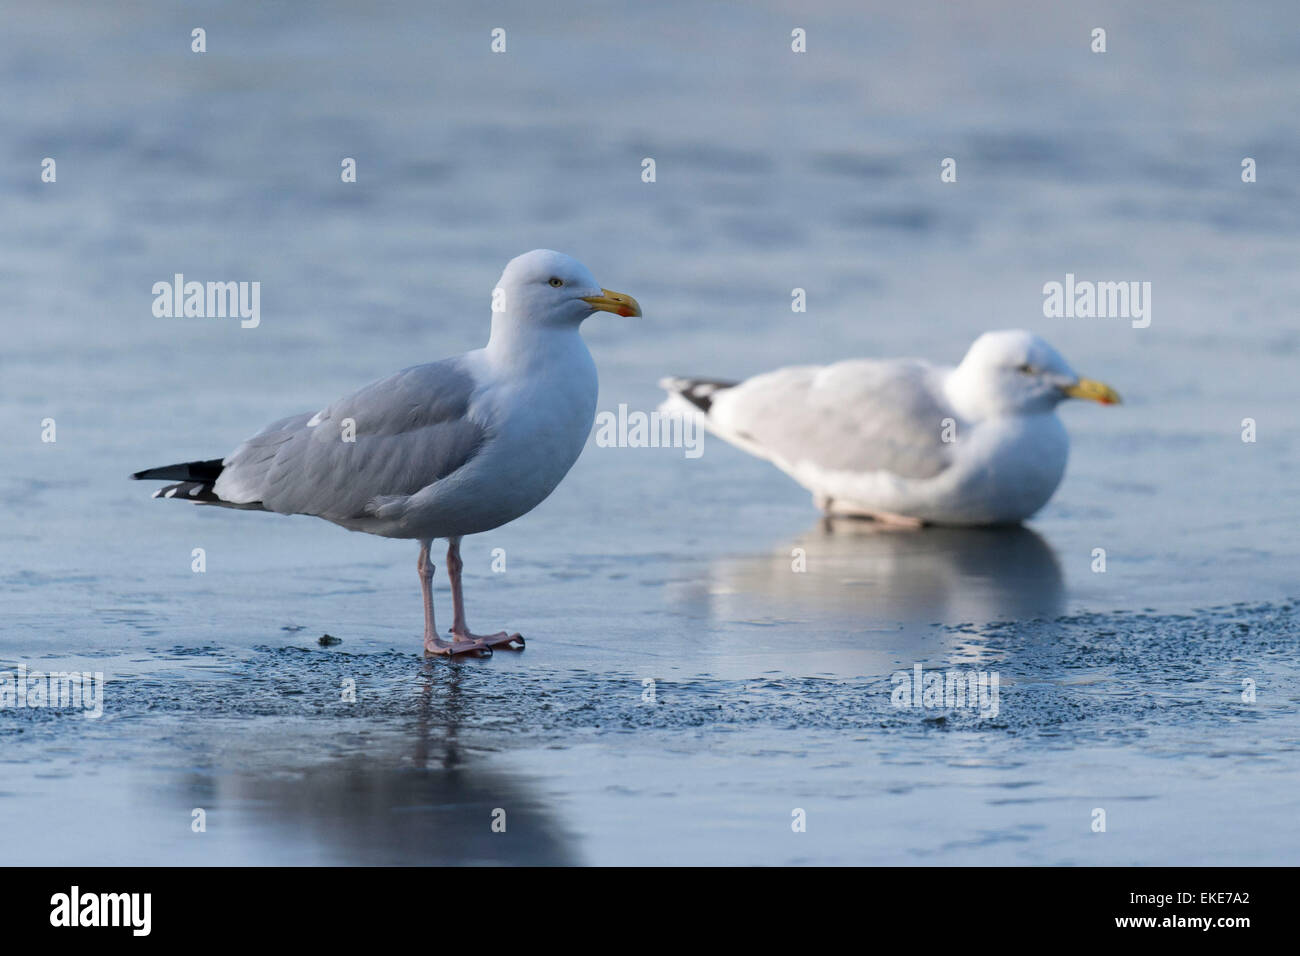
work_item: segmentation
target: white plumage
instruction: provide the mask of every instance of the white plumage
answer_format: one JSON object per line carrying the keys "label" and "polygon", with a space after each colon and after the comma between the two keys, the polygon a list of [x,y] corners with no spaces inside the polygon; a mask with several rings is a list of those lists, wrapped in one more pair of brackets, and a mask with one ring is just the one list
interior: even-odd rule
{"label": "white plumage", "polygon": [[1110,387],[1079,377],[1049,344],[1029,332],[1014,330],[981,335],[957,367],[936,366],[920,360],[850,360],[826,366],[786,367],[734,384],[708,380],[664,379],[668,410],[700,415],[711,432],[780,468],[813,493],[815,502],[828,513],[869,516],[887,520],[958,525],[1014,523],[1029,517],[1047,502],[1063,477],[1070,443],[1054,409],[1066,397],[1086,397],[1109,405],[1120,400]]}
{"label": "white plumage", "polygon": [[[595,364],[579,332],[581,322],[596,311],[641,315],[634,298],[602,289],[581,262],[550,250],[534,250],[509,262],[497,286],[490,338],[486,347],[450,359],[409,368],[364,387],[318,411],[294,415],[267,426],[222,460],[187,462],[137,473],[134,477],[180,480],[158,494],[228,507],[317,516],[353,530],[421,541],[420,572],[426,607],[426,649],[435,652],[485,651],[521,639],[504,633],[484,638],[468,633],[461,604],[459,542],[462,536],[492,529],[528,513],[551,493],[580,455],[594,419],[598,387]],[[428,551],[432,538],[449,538],[448,563],[455,607],[454,642],[446,644],[434,636]]]}

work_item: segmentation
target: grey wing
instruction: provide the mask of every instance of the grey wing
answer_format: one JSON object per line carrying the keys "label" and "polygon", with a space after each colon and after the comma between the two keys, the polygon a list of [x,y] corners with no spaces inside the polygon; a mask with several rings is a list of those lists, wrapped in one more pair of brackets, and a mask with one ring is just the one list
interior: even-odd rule
{"label": "grey wing", "polygon": [[472,459],[487,437],[486,425],[471,419],[468,411],[476,383],[460,357],[407,369],[364,387],[315,414],[305,413],[275,422],[241,445],[226,460],[213,489],[221,499],[234,503],[260,502],[266,510],[288,514],[310,514],[333,520],[356,519],[373,513],[381,499],[412,495],[428,485],[448,476]]}
{"label": "grey wing", "polygon": [[786,368],[750,379],[716,397],[709,417],[755,451],[793,469],[806,462],[821,468],[862,473],[884,471],[909,479],[934,478],[952,463],[952,444],[943,440],[946,420],[956,420],[937,389],[938,370],[922,362],[858,360],[822,367]]}

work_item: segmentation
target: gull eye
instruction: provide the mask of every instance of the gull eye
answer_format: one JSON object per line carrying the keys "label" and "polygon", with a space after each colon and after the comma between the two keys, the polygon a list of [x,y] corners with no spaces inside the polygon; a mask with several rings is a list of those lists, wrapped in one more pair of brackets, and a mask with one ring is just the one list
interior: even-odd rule
{"label": "gull eye", "polygon": [[552,277],[548,280],[550,286],[558,288],[563,286],[563,280],[557,277]]}
{"label": "gull eye", "polygon": [[1025,363],[1027,364],[1022,364],[1017,367],[1017,371],[1026,374],[1032,374],[1036,371],[1031,364]]}

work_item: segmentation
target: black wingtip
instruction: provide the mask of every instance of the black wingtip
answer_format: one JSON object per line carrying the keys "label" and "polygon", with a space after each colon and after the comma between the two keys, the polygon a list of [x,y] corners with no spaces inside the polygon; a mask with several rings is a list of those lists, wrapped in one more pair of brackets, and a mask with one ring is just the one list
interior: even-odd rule
{"label": "black wingtip", "polygon": [[164,486],[154,492],[153,498],[175,498],[197,503],[216,504],[223,504],[222,500],[215,494],[210,484],[193,481],[186,481]]}
{"label": "black wingtip", "polygon": [[679,395],[703,412],[708,413],[713,402],[713,397],[716,392],[733,387],[738,383],[731,381],[682,378],[665,378],[659,383],[665,390]]}
{"label": "black wingtip", "polygon": [[148,479],[210,483],[215,481],[223,469],[223,459],[212,459],[179,463],[140,471],[132,474],[131,478],[135,480]]}

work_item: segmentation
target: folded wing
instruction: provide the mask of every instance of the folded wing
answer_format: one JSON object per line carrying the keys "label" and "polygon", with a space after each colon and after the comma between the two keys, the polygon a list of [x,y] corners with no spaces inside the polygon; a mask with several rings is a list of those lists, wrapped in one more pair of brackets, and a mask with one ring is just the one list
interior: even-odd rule
{"label": "folded wing", "polygon": [[924,479],[938,475],[952,464],[952,443],[944,441],[946,420],[954,419],[939,390],[937,370],[923,362],[855,360],[822,367],[790,367],[760,375],[714,394],[707,418],[721,435],[791,471],[809,463],[823,470],[840,470],[858,473],[887,472],[903,478]]}
{"label": "folded wing", "polygon": [[269,512],[316,515],[331,520],[356,519],[373,513],[382,501],[412,495],[432,483],[450,476],[473,458],[487,437],[487,426],[471,418],[469,410],[476,383],[461,357],[407,369],[367,386],[315,414],[304,413],[275,422],[239,446],[225,461],[212,489],[223,502],[246,506],[256,503]]}

